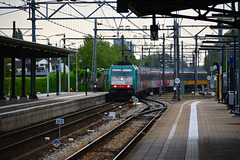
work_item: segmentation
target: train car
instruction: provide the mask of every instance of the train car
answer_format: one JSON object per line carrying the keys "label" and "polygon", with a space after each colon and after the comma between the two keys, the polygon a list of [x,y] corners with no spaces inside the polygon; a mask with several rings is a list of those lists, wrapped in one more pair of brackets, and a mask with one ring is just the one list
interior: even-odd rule
{"label": "train car", "polygon": [[[184,69],[183,75],[183,79],[185,86],[185,90],[186,92],[190,92],[194,90],[195,82],[194,75],[194,71],[193,71],[189,69]],[[208,74],[207,73],[205,70],[197,70],[197,75],[196,80],[197,88],[201,88],[203,84],[206,88],[208,82],[207,79]],[[180,73],[180,78],[182,77],[182,73]]]}
{"label": "train car", "polygon": [[162,70],[160,69],[154,68],[142,67],[138,67],[138,71],[139,73],[137,79],[137,83],[139,84],[137,88],[136,96],[140,96],[141,97],[145,95],[147,95],[151,92],[154,92],[159,91],[159,88],[162,84]]}
{"label": "train car", "polygon": [[165,81],[164,85],[165,87],[165,91],[170,92],[168,91],[173,91],[174,81],[174,73],[173,69],[165,69],[165,77],[164,75],[165,80],[163,81]]}
{"label": "train car", "polygon": [[[112,65],[109,70],[109,95],[112,100],[125,100],[130,99],[133,95],[136,96],[141,97],[145,95],[149,95],[150,92],[158,92],[160,87],[163,87],[163,73],[162,69],[156,68],[141,67],[127,63],[122,63],[117,65]],[[183,81],[185,82],[185,91],[193,91],[195,83],[194,78],[194,72],[188,69],[184,69],[183,76],[181,72],[180,72],[179,78],[183,77]],[[165,69],[164,84],[165,91],[172,91],[174,84],[174,74],[173,69]],[[198,70],[197,79],[197,84],[199,88],[203,85],[207,85],[206,76],[207,78],[207,72],[202,70]]]}

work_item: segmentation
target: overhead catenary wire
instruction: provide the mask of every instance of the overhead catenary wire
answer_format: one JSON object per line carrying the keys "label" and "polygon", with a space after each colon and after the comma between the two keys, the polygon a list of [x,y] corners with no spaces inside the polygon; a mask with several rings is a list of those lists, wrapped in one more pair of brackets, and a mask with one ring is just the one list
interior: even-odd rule
{"label": "overhead catenary wire", "polygon": [[[126,20],[132,25],[137,28],[142,32],[138,33],[140,32],[131,32],[135,34],[139,34],[141,36],[150,36],[150,33],[149,33],[145,31],[130,19],[127,18],[132,14],[130,12],[129,14],[125,16],[124,14],[120,14],[123,18],[122,20],[121,18],[121,23],[124,19]],[[87,33],[80,31],[72,27],[70,27],[65,24],[65,25],[55,21],[49,20],[51,19],[45,19],[47,20],[51,23],[52,23],[61,27],[71,30],[75,32],[80,33],[84,35],[88,35]],[[76,17],[78,16],[71,14],[61,11],[57,11],[60,13],[64,15]],[[114,28],[107,19],[107,26],[106,24],[102,24],[102,26],[108,27],[112,29]],[[86,5],[85,3],[84,6],[77,4],[71,3],[70,8],[73,5],[80,7],[86,7]],[[116,10],[116,7],[115,7],[110,4],[106,3],[106,5],[110,7],[111,9]],[[46,8],[43,3],[38,5],[39,6],[46,9]],[[89,22],[94,23],[92,20],[86,19],[84,20]],[[101,8],[104,16],[106,17],[105,13],[103,9],[104,8]],[[48,9],[52,11],[54,11],[54,9],[53,9],[48,6]],[[116,20],[113,16],[113,20],[115,23],[116,25]],[[173,41],[169,39],[168,39],[165,40],[171,42]],[[25,1],[21,0],[23,2],[26,4],[28,4]],[[14,6],[10,4],[10,2],[9,1],[9,5]],[[139,47],[136,47],[136,49],[139,49]],[[91,4],[87,5],[87,6],[91,6],[89,5]],[[26,12],[28,11],[23,10]],[[39,18],[39,15],[35,15],[38,16]],[[158,46],[158,44],[155,45]],[[160,43],[161,45],[161,42]]]}

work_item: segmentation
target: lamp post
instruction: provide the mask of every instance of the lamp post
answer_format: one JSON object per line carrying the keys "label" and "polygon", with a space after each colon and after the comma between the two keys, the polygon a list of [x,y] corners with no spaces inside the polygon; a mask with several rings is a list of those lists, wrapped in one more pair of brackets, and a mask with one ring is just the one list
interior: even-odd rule
{"label": "lamp post", "polygon": [[[80,65],[79,69],[81,69],[81,67],[82,59],[79,60]],[[79,78],[79,85],[81,85],[81,78]],[[81,76],[80,75],[80,77],[81,77]]]}
{"label": "lamp post", "polygon": [[10,98],[10,82],[11,68],[11,63],[6,64],[8,65],[9,69],[9,80],[8,91],[8,95]]}
{"label": "lamp post", "polygon": [[50,67],[49,63],[50,59],[49,57],[47,60],[48,61],[47,68],[47,97],[49,97],[49,77]]}
{"label": "lamp post", "polygon": [[57,64],[56,67],[56,84],[57,82],[56,89],[56,95],[59,95],[59,64]]}
{"label": "lamp post", "polygon": [[76,94],[78,91],[78,78],[77,65],[77,52],[76,54]]}
{"label": "lamp post", "polygon": [[58,78],[59,82],[59,86],[58,84],[59,90],[59,96],[61,93],[61,64],[62,62],[61,58],[58,58],[59,70],[58,69],[59,75],[59,80]]}
{"label": "lamp post", "polygon": [[102,23],[97,23],[97,19],[96,18],[94,22],[95,22],[94,28],[95,26],[94,31],[94,49],[93,47],[94,51],[94,70],[93,68],[94,72],[94,75],[93,80],[94,78],[94,83],[96,83],[97,75],[97,25],[102,25]]}
{"label": "lamp post", "polygon": [[89,68],[90,67],[86,66],[85,78],[86,78],[85,82],[86,84],[86,95],[87,97],[87,72],[89,72]]}

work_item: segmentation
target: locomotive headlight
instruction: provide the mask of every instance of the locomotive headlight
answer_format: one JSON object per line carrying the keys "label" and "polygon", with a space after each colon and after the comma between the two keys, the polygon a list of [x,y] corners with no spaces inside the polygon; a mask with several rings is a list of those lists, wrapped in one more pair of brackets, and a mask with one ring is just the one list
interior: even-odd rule
{"label": "locomotive headlight", "polygon": [[127,88],[130,88],[130,85],[127,85]]}
{"label": "locomotive headlight", "polygon": [[122,76],[120,80],[123,81],[123,77]]}
{"label": "locomotive headlight", "polygon": [[117,85],[114,85],[114,88],[117,88]]}

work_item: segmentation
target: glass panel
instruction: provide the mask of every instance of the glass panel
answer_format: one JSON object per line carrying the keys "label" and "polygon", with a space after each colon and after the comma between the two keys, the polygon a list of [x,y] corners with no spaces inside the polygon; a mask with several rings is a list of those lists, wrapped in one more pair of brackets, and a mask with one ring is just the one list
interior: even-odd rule
{"label": "glass panel", "polygon": [[121,73],[121,69],[112,69],[112,76],[119,76]]}
{"label": "glass panel", "polygon": [[112,69],[112,76],[132,76],[132,69]]}
{"label": "glass panel", "polygon": [[123,76],[132,76],[132,70],[130,69],[123,69]]}

